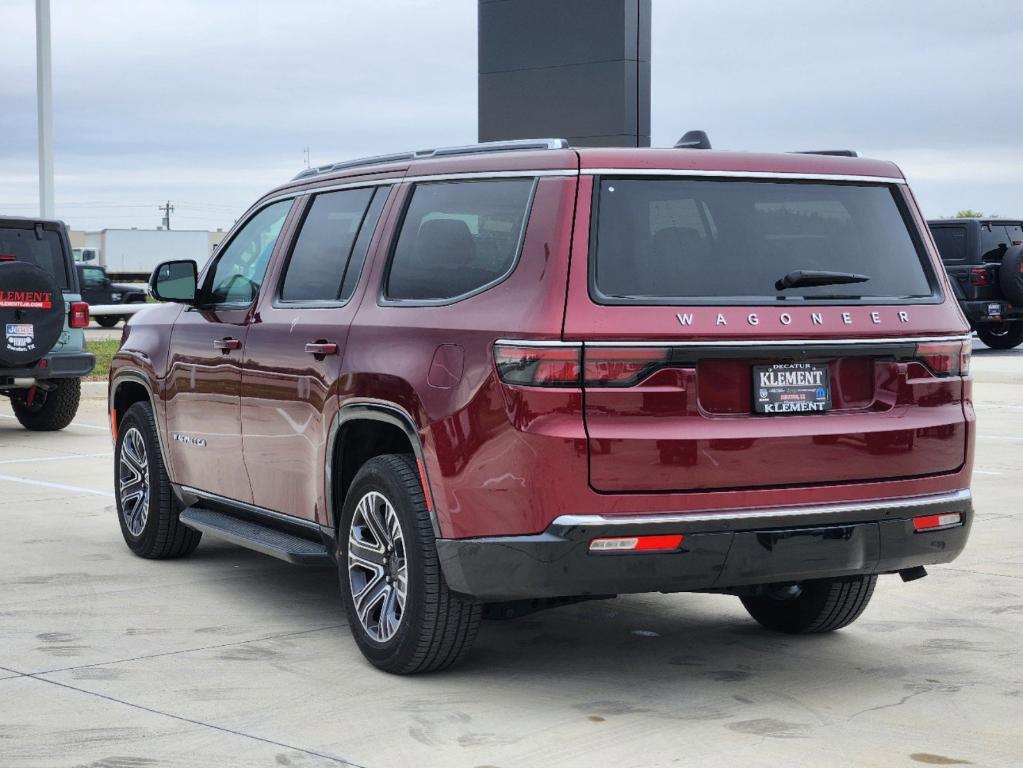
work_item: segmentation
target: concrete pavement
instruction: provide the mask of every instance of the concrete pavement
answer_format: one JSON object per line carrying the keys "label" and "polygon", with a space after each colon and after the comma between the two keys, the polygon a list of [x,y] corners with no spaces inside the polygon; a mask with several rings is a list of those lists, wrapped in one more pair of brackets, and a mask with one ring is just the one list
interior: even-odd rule
{"label": "concrete pavement", "polygon": [[101,388],[93,385],[74,425],[59,434],[23,432],[0,399],[0,494],[4,528],[0,553],[0,766],[142,768],[161,766],[467,766],[911,766],[932,765],[1017,766],[1023,763],[1023,548],[1023,517],[1017,473],[1023,459],[1023,353],[983,351],[974,356],[979,433],[975,490],[978,513],[969,547],[959,560],[909,584],[884,576],[864,617],[848,629],[828,636],[798,638],[769,634],[750,620],[735,598],[715,595],[633,596],[543,612],[513,621],[485,623],[468,663],[445,673],[400,679],[377,672],[364,662],[347,632],[333,569],[301,569],[209,539],[186,561],[152,562],[135,558],[123,545],[112,505],[112,459]]}

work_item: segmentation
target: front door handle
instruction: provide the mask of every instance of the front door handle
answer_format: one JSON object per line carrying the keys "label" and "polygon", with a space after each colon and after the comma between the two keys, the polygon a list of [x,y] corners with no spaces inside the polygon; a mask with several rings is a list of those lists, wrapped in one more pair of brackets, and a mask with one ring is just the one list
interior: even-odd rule
{"label": "front door handle", "polygon": [[318,342],[314,343],[309,343],[305,344],[305,352],[308,353],[319,356],[330,355],[334,355],[338,353],[338,346],[336,343],[328,342]]}
{"label": "front door handle", "polygon": [[225,352],[233,350],[237,350],[241,348],[242,344],[241,340],[232,338],[225,338],[221,339],[215,339],[213,342],[213,348],[220,351]]}

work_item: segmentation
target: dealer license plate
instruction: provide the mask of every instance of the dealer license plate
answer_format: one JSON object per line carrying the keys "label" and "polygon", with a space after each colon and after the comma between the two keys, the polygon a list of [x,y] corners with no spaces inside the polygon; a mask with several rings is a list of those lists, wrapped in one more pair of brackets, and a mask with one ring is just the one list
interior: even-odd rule
{"label": "dealer license plate", "polygon": [[831,399],[829,370],[826,364],[795,363],[753,366],[753,399],[756,413],[769,414],[785,414],[823,412],[831,409]]}

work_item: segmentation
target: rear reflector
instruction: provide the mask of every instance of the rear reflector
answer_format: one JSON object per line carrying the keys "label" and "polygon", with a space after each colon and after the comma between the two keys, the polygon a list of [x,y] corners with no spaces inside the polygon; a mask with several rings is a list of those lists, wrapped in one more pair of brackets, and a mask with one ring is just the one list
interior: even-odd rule
{"label": "rear reflector", "polygon": [[928,515],[915,517],[913,520],[914,529],[918,532],[937,530],[957,526],[962,524],[962,517],[960,513],[943,513],[945,514]]}
{"label": "rear reflector", "polygon": [[89,327],[90,318],[89,311],[89,305],[85,302],[73,302],[70,304],[69,317],[69,327],[77,329]]}
{"label": "rear reflector", "polygon": [[505,344],[496,344],[494,349],[495,361],[498,374],[501,380],[509,384],[549,387],[576,387],[580,386],[581,370],[581,347],[577,345],[560,345],[540,346]]}
{"label": "rear reflector", "polygon": [[917,345],[916,356],[935,374],[941,376],[969,375],[972,344],[971,340],[947,342],[925,342]]}
{"label": "rear reflector", "polygon": [[16,257],[12,254],[8,254],[0,253],[0,262],[9,262],[16,261]]}
{"label": "rear reflector", "polygon": [[599,538],[592,540],[588,549],[592,552],[640,552],[669,551],[678,549],[684,539],[683,535],[674,534],[670,535],[656,535],[616,538]]}

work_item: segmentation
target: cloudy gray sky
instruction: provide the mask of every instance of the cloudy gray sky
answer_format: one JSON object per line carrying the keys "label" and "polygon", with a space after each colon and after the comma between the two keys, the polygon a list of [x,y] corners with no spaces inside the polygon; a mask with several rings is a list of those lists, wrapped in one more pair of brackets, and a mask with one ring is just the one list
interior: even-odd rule
{"label": "cloudy gray sky", "polygon": [[[76,229],[157,225],[159,203],[168,198],[177,205],[174,228],[227,228],[257,195],[300,170],[307,145],[314,164],[389,151],[476,140],[476,0],[238,0],[52,0],[57,213]],[[687,128],[705,128],[716,147],[761,150],[850,147],[900,163],[929,217],[966,208],[1023,217],[1023,92],[1019,59],[1023,39],[1018,0],[875,0],[839,1],[653,0],[652,144],[671,145]],[[4,42],[0,72],[0,213],[31,215],[37,207],[34,29],[32,0],[0,0],[0,21]]]}

